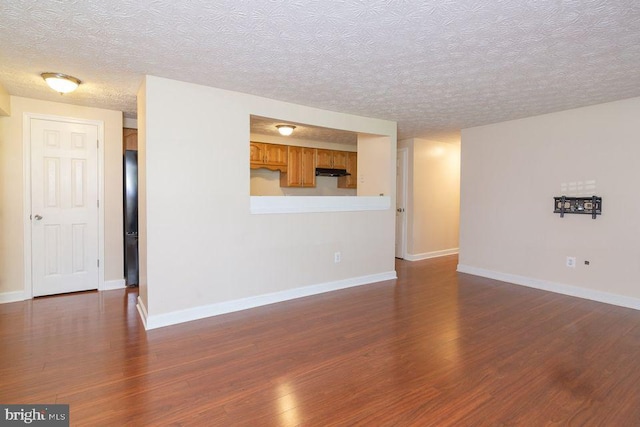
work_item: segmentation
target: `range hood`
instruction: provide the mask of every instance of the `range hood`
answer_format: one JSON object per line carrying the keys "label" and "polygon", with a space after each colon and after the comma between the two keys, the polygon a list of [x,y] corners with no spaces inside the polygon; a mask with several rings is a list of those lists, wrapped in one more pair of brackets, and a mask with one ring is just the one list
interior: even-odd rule
{"label": "range hood", "polygon": [[346,169],[323,168],[316,168],[316,172],[315,175],[318,176],[339,177],[352,175],[346,171]]}

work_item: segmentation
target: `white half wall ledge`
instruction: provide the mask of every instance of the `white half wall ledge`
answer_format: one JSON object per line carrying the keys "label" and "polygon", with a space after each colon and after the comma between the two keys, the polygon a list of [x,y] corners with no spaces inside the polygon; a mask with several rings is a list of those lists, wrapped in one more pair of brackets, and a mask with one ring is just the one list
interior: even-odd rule
{"label": "white half wall ledge", "polygon": [[303,287],[272,293],[191,308],[158,315],[149,316],[145,306],[139,298],[137,306],[144,325],[147,330],[163,327],[200,319],[258,307],[300,298],[353,287],[371,284],[384,281],[398,279],[395,270],[381,273],[357,277]]}
{"label": "white half wall ledge", "polygon": [[9,303],[23,301],[27,299],[29,299],[24,291],[15,291],[11,292],[4,292],[0,293],[0,304],[3,303]]}
{"label": "white half wall ledge", "polygon": [[529,277],[494,271],[461,264],[458,264],[457,271],[463,273],[484,277],[513,284],[580,298],[637,310],[640,310],[640,299],[621,295],[615,294],[553,282],[546,281]]}
{"label": "white half wall ledge", "polygon": [[106,281],[104,282],[102,288],[99,290],[104,291],[122,289],[126,287],[126,283],[124,279],[119,279],[117,280],[112,280]]}
{"label": "white half wall ledge", "polygon": [[358,211],[367,211],[386,210],[390,209],[391,203],[389,196],[250,196],[250,214],[302,213],[339,212]]}
{"label": "white half wall ledge", "polygon": [[454,255],[459,253],[459,248],[452,248],[448,249],[416,254],[406,254],[404,259],[410,261],[417,261],[445,256]]}

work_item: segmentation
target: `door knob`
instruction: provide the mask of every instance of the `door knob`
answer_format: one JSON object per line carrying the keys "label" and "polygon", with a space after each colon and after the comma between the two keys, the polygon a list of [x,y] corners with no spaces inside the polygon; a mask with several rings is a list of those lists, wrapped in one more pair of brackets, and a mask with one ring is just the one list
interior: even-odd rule
{"label": "door knob", "polygon": [[39,220],[38,221],[43,219],[44,218],[40,215],[36,214],[34,217],[35,220]]}

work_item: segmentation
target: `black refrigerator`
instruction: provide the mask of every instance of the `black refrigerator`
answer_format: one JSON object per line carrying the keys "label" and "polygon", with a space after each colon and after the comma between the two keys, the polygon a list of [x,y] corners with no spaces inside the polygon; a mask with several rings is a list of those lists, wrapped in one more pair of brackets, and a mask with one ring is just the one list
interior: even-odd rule
{"label": "black refrigerator", "polygon": [[123,167],[124,181],[124,273],[127,286],[137,286],[139,282],[138,232],[138,184],[137,161],[137,151],[131,150],[126,150],[124,156],[124,163]]}

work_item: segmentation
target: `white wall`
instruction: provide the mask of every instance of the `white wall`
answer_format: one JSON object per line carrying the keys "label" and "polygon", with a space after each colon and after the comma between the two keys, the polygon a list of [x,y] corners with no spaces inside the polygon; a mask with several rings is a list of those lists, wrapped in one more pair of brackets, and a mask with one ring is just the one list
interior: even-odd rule
{"label": "white wall", "polygon": [[[12,241],[9,236],[11,224],[8,215],[7,207],[10,200],[8,180],[12,178],[12,172],[10,168],[11,163],[7,140],[6,129],[7,120],[0,117],[0,294],[19,291],[21,290],[21,286],[11,286],[11,284],[17,280],[15,277],[18,270],[8,272],[9,266],[14,261],[9,259],[9,254],[12,250],[11,245]],[[11,301],[13,298],[4,298]],[[15,241],[15,236],[12,240]]]}
{"label": "white wall", "polygon": [[[374,135],[360,134],[358,137],[358,157],[357,196],[392,196],[392,206],[395,206],[395,184],[397,147],[397,143],[396,139],[390,140],[390,138]],[[393,214],[395,224],[395,210],[391,209]],[[395,236],[395,227],[393,231]]]}
{"label": "white wall", "polygon": [[0,116],[11,116],[10,100],[10,96],[6,90],[1,84],[0,87]]}
{"label": "white wall", "polygon": [[[380,158],[374,161],[384,166],[395,164],[396,140],[396,123],[336,113],[208,87],[148,76],[138,98],[146,103],[145,120],[138,119],[145,147],[139,154],[147,157],[142,170],[146,173],[146,196],[139,208],[147,210],[140,217],[146,240],[146,295],[147,326],[152,327],[209,315],[222,305],[261,296],[294,291],[311,285],[345,283],[351,280],[374,281],[376,277],[394,277],[394,211],[390,209],[380,211],[253,215],[249,213],[249,118],[251,114],[339,129],[381,135],[367,147],[358,144],[358,153],[375,151]],[[365,170],[362,177],[370,193],[392,194],[389,189],[395,187],[395,172],[379,165],[373,177]],[[334,263],[334,251],[342,251],[342,263]]]}
{"label": "white wall", "polygon": [[[462,158],[460,270],[522,284],[619,304],[640,308],[640,288],[638,284],[640,269],[640,200],[637,189],[640,178],[640,143],[640,97],[626,100],[462,130]],[[553,212],[553,197],[587,192],[603,197],[603,214],[594,220],[585,215],[567,215],[563,218]],[[565,265],[567,255],[577,257],[577,267],[568,269]]]}
{"label": "white wall", "polygon": [[406,260],[417,260],[458,253],[460,194],[460,145],[416,138],[400,141],[398,146],[408,148],[409,159],[408,166],[407,237]]}
{"label": "white wall", "polygon": [[24,112],[82,119],[99,120],[104,122],[105,141],[104,153],[105,211],[105,262],[104,271],[105,281],[123,281],[123,226],[122,203],[122,113],[117,111],[98,109],[11,96],[11,116],[0,118],[0,199],[0,294],[24,291],[24,252],[23,231],[27,216],[23,213],[24,193],[24,176],[23,118]]}
{"label": "white wall", "polygon": [[138,155],[138,228],[139,260],[139,298],[144,308],[148,307],[147,274],[147,234],[146,230],[147,218],[147,198],[146,177],[147,153],[146,149],[147,143],[147,135],[146,116],[147,118],[146,80],[143,80],[137,94],[137,115],[138,137],[137,141]]}

